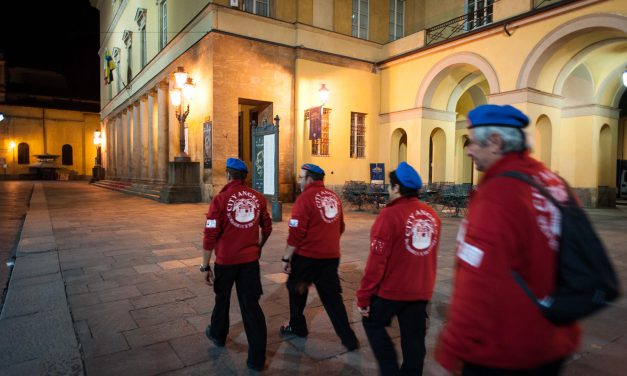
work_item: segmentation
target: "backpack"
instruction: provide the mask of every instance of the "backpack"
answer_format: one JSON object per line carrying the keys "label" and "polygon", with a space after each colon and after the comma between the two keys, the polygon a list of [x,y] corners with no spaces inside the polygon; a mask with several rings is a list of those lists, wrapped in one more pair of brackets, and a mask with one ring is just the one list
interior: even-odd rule
{"label": "backpack", "polygon": [[609,259],[605,248],[598,237],[584,211],[577,203],[570,188],[565,181],[569,194],[569,199],[567,203],[560,203],[543,187],[526,174],[515,171],[508,171],[500,175],[524,181],[534,187],[561,211],[561,231],[557,267],[557,277],[554,291],[549,297],[539,300],[533,293],[522,277],[513,270],[512,275],[516,281],[549,321],[556,325],[568,325],[585,317],[607,306],[620,295],[618,279]]}

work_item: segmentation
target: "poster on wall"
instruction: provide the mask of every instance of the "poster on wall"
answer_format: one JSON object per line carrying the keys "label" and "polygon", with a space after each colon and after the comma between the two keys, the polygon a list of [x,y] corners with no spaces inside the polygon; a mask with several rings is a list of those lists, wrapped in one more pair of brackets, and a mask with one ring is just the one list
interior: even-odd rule
{"label": "poster on wall", "polygon": [[268,195],[274,195],[275,186],[274,182],[275,174],[275,167],[274,163],[275,159],[275,134],[270,134],[263,137],[264,143],[264,148],[265,158],[263,166],[264,171],[263,174],[263,194]]}
{"label": "poster on wall", "polygon": [[253,188],[259,192],[264,192],[264,137],[254,137],[254,160],[253,162],[254,184]]}
{"label": "poster on wall", "polygon": [[371,184],[384,184],[385,176],[385,174],[384,163],[370,163],[370,172]]}
{"label": "poster on wall", "polygon": [[203,150],[204,169],[212,169],[212,158],[211,160],[212,152],[212,122],[205,122],[203,125],[204,147]]}

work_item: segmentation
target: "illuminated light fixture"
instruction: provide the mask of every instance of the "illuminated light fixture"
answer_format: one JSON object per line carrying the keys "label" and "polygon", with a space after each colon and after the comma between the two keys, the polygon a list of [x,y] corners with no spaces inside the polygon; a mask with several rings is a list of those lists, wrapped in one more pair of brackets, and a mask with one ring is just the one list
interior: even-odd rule
{"label": "illuminated light fixture", "polygon": [[98,146],[102,144],[102,139],[101,132],[99,131],[95,131],[94,134],[93,143]]}
{"label": "illuminated light fixture", "polygon": [[176,85],[177,88],[182,89],[183,87],[186,83],[188,78],[188,74],[185,71],[183,67],[179,66],[174,74]]}
{"label": "illuminated light fixture", "polygon": [[0,122],[4,120],[4,114],[0,112]]}
{"label": "illuminated light fixture", "polygon": [[181,90],[179,89],[173,89],[170,93],[170,97],[172,105],[175,106],[180,106],[181,102]]}
{"label": "illuminated light fixture", "polygon": [[16,147],[16,142],[14,141],[10,141],[9,146],[10,149],[12,149]]}
{"label": "illuminated light fixture", "polygon": [[324,83],[323,83],[318,91],[320,99],[321,100],[323,105],[328,101],[329,97],[329,91],[326,87]]}
{"label": "illuminated light fixture", "polygon": [[622,75],[622,81],[624,86],[627,87],[627,68],[626,66],[625,70]]}
{"label": "illuminated light fixture", "polygon": [[105,170],[102,166],[102,161],[101,146],[103,142],[102,132],[98,130],[94,131],[93,142],[96,147],[96,154],[94,167],[92,169],[92,177],[89,183],[93,183],[97,181],[105,178]]}
{"label": "illuminated light fixture", "polygon": [[174,74],[175,86],[170,92],[170,99],[171,103],[176,109],[176,118],[178,119],[180,128],[179,131],[179,144],[180,150],[178,155],[174,159],[175,162],[190,162],[191,160],[186,151],[185,121],[189,113],[190,109],[189,103],[194,95],[195,85],[192,78],[188,76],[183,67],[179,66]]}

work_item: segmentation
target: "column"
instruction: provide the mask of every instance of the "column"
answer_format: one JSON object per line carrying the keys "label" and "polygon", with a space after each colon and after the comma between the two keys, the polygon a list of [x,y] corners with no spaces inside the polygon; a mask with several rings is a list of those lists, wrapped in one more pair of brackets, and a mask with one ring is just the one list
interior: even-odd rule
{"label": "column", "polygon": [[119,179],[122,177],[122,163],[123,159],[122,154],[122,147],[123,143],[122,136],[122,118],[123,114],[119,112],[116,118],[115,139],[115,145],[116,149],[115,158],[115,177]]}
{"label": "column", "polygon": [[151,128],[148,123],[148,100],[147,95],[143,95],[139,101],[140,131],[140,143],[139,147],[140,153],[140,163],[139,177],[144,180],[148,177],[148,155],[149,151],[148,146],[148,133]]}
{"label": "column", "polygon": [[151,89],[148,94],[147,103],[147,112],[148,134],[147,142],[148,156],[148,178],[152,180],[156,179],[157,175],[155,156],[157,151],[155,149],[155,140],[156,136],[155,132],[157,128],[155,125],[156,123],[155,113],[156,97],[156,91]]}
{"label": "column", "polygon": [[127,108],[126,112],[125,143],[126,143],[125,150],[125,155],[126,177],[129,181],[133,176],[132,153],[132,125],[133,115],[132,106]]}
{"label": "column", "polygon": [[167,176],[169,157],[169,135],[168,112],[168,85],[166,82],[162,82],[158,85],[157,92],[158,111],[157,128],[157,133],[158,155],[157,161],[158,171],[158,180],[167,181]]}
{"label": "column", "polygon": [[136,101],[132,106],[132,126],[133,130],[132,135],[132,161],[133,165],[132,178],[135,179],[139,179],[141,174],[141,133],[140,112],[139,107],[140,101]]}
{"label": "column", "polygon": [[105,169],[107,178],[111,178],[112,168],[112,129],[115,119],[114,117],[109,117],[107,123],[106,121],[104,131],[106,142],[106,146],[104,151],[102,151],[104,154],[103,162]]}

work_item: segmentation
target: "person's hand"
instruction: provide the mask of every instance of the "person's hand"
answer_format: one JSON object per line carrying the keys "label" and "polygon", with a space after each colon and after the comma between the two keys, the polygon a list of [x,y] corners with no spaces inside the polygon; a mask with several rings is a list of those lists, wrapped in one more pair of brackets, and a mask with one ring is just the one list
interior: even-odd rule
{"label": "person's hand", "polygon": [[291,260],[287,259],[287,262],[285,258],[283,259],[282,260],[282,265],[284,273],[289,274],[291,273]]}
{"label": "person's hand", "polygon": [[214,276],[212,271],[210,267],[206,273],[205,280],[206,278],[206,284],[210,286],[213,286],[214,280]]}
{"label": "person's hand", "polygon": [[359,312],[362,316],[367,318],[369,317],[370,307],[368,306],[364,308],[358,307],[357,308]]}

